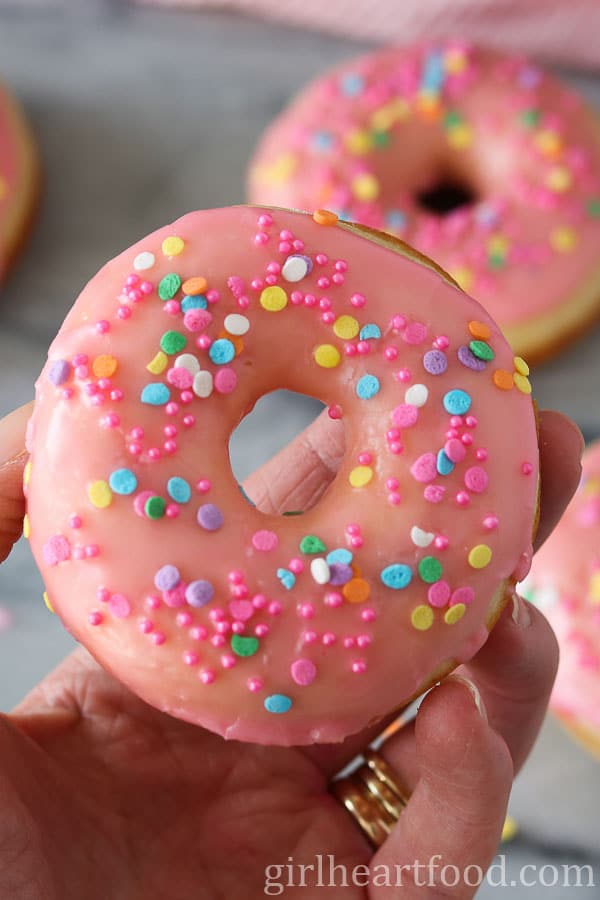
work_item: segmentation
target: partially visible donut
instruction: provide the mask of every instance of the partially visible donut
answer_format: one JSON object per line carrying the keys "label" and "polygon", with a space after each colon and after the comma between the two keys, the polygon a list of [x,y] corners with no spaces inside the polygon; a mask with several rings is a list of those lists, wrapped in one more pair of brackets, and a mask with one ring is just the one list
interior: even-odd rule
{"label": "partially visible donut", "polygon": [[537,554],[530,574],[523,586],[523,593],[541,608],[554,628],[560,647],[560,662],[551,702],[552,710],[569,732],[600,759],[600,441],[587,448],[583,458],[583,476],[579,489],[556,529]]}
{"label": "partially visible donut", "polygon": [[577,94],[527,60],[483,50],[456,40],[407,48],[385,49],[337,67],[307,86],[265,132],[249,170],[250,201],[307,209],[324,204],[346,218],[395,234],[431,256],[490,311],[516,352],[533,361],[547,356],[588,326],[600,311],[600,125],[597,113]]}
{"label": "partially visible donut", "polygon": [[[193,213],[149,236],[105,266],[78,298],[52,347],[38,385],[28,444],[32,457],[25,477],[29,512],[25,528],[48,589],[49,601],[70,630],[103,664],[151,704],[231,738],[279,744],[337,741],[384,714],[478,651],[505,602],[505,587],[528,570],[537,500],[538,468],[537,436],[526,363],[513,354],[491,318],[431,262],[390,237],[342,223],[324,210],[311,215],[263,208],[243,207]],[[280,387],[319,397],[345,429],[346,452],[336,479],[316,507],[291,517],[267,515],[247,504],[230,470],[228,435],[258,398]]]}
{"label": "partially visible donut", "polygon": [[34,139],[23,113],[14,99],[0,82],[0,285],[4,279],[8,270],[24,240],[33,216],[39,191],[39,165]]}

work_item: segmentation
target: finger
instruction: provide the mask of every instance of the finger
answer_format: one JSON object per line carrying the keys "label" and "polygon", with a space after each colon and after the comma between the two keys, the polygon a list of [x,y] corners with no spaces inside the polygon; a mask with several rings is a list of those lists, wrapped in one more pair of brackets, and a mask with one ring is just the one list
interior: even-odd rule
{"label": "finger", "polygon": [[[513,776],[511,758],[505,743],[489,724],[475,687],[452,676],[428,695],[420,708],[415,725],[416,784],[411,799],[389,837],[370,863],[372,873],[384,865],[384,871],[402,875],[402,899],[432,900],[441,897],[467,900],[476,894],[476,880],[483,875],[494,857],[500,838]],[[405,778],[404,759],[399,757],[393,737],[384,749],[385,758]],[[372,888],[372,896],[383,899],[399,897],[398,885]]]}
{"label": "finger", "polygon": [[539,413],[539,437],[541,484],[541,496],[540,519],[535,544],[536,551],[542,545],[560,519],[579,483],[581,475],[581,457],[584,447],[584,439],[578,427],[570,418],[554,410],[546,410]]}
{"label": "finger", "polygon": [[25,436],[26,426],[31,414],[32,404],[27,404],[0,420],[0,483],[0,562],[4,560],[21,534],[25,507],[22,484],[24,467],[26,463]]}
{"label": "finger", "polygon": [[325,411],[286,447],[247,479],[243,487],[249,496],[263,512],[275,514],[290,511],[303,510],[315,504],[335,476],[344,452],[344,428],[341,420],[332,420]]}

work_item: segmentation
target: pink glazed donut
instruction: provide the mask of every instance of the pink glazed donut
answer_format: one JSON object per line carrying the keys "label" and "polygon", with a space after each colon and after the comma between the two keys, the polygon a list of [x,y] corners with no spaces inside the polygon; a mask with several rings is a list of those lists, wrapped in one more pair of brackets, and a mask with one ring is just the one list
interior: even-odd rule
{"label": "pink glazed donut", "polygon": [[515,351],[533,361],[548,356],[587,327],[600,311],[600,128],[597,114],[581,97],[526,60],[485,51],[457,41],[377,52],[337,68],[310,84],[266,131],[249,170],[250,201],[310,209],[324,204],[342,217],[394,234],[431,256],[492,313]]}
{"label": "pink glazed donut", "polygon": [[2,84],[0,84],[0,284],[4,279],[9,268],[26,236],[32,220],[39,192],[39,169],[34,140],[21,110]]}
{"label": "pink glazed donut", "polygon": [[[234,739],[283,745],[340,740],[406,701],[479,650],[505,602],[507,589],[528,571],[538,494],[538,445],[526,363],[514,355],[488,314],[428,260],[388,236],[339,222],[335,215],[319,209],[314,215],[264,208],[242,207],[192,213],[146,238],[105,266],[83,291],[54,342],[39,381],[28,441],[32,461],[26,473],[28,516],[25,529],[46,583],[49,601],[71,631],[104,666],[155,707]],[[280,387],[321,398],[345,432],[346,450],[336,479],[316,506],[295,517],[267,515],[246,502],[232,473],[228,453],[229,434],[260,397]]]}
{"label": "pink glazed donut", "polygon": [[579,489],[559,525],[537,555],[530,574],[523,586],[523,592],[541,608],[554,628],[560,647],[560,663],[551,703],[552,710],[569,732],[600,759],[600,441],[586,451],[583,460],[583,476]]}

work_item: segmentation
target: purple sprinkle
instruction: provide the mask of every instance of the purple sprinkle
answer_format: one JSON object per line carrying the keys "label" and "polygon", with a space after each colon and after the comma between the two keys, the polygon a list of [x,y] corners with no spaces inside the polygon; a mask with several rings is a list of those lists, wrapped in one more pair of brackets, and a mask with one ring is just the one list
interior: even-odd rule
{"label": "purple sprinkle", "polygon": [[204,504],[199,508],[197,516],[198,522],[203,528],[209,531],[216,531],[222,527],[224,520],[223,515],[219,508],[213,504]]}
{"label": "purple sprinkle", "polygon": [[57,565],[70,559],[71,555],[71,547],[70,543],[66,537],[62,535],[55,535],[43,546],[43,554],[46,564],[53,566]]}
{"label": "purple sprinkle", "polygon": [[447,369],[448,363],[447,358],[445,353],[439,350],[431,350],[426,352],[423,358],[423,364],[426,371],[432,375],[442,375]]}
{"label": "purple sprinkle", "polygon": [[475,356],[467,345],[463,345],[458,349],[457,353],[459,361],[466,367],[475,371],[483,371],[486,367],[486,363]]}
{"label": "purple sprinkle", "polygon": [[70,379],[71,371],[71,366],[66,360],[57,360],[52,364],[48,373],[48,378],[50,382],[56,386],[60,386]]}
{"label": "purple sprinkle", "polygon": [[330,572],[330,577],[329,584],[336,586],[344,585],[352,579],[354,574],[352,568],[346,564],[334,563],[329,566]]}
{"label": "purple sprinkle", "polygon": [[157,589],[161,591],[171,591],[177,587],[181,580],[179,571],[174,565],[165,565],[157,571],[154,579],[154,583]]}
{"label": "purple sprinkle", "polygon": [[214,590],[213,586],[210,582],[203,580],[198,580],[190,583],[187,588],[185,596],[188,604],[193,607],[199,608],[210,602],[214,594]]}

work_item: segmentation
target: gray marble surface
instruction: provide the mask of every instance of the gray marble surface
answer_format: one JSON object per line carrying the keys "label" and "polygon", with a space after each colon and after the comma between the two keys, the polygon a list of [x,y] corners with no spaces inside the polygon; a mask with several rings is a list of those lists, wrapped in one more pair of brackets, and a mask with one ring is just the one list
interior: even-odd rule
{"label": "gray marble surface", "polygon": [[[135,10],[109,1],[90,3],[5,4],[0,11],[0,76],[10,82],[26,106],[40,142],[46,177],[41,214],[24,257],[0,296],[0,414],[29,399],[34,378],[43,363],[47,346],[80,288],[108,257],[153,229],[192,208],[242,202],[245,165],[260,132],[296,88],[325,66],[364,49],[359,44],[214,13],[194,14]],[[511,810],[521,826],[519,838],[504,848],[509,881],[523,864],[594,863],[596,884],[600,884],[600,768],[549,721],[530,761],[514,789]],[[42,585],[26,546],[21,543],[0,573],[0,708],[7,710],[71,648],[71,641],[41,602]],[[589,435],[600,433],[600,334],[597,330],[553,362],[535,372],[535,392],[541,404],[559,407],[574,416]],[[313,417],[317,406],[310,400],[278,396],[262,404],[254,420],[247,420],[233,447],[233,464],[240,478],[277,449]],[[528,897],[600,897],[600,889],[537,886],[506,888]],[[600,108],[600,80],[566,73]],[[479,896],[496,896],[499,890],[486,886]]]}

